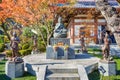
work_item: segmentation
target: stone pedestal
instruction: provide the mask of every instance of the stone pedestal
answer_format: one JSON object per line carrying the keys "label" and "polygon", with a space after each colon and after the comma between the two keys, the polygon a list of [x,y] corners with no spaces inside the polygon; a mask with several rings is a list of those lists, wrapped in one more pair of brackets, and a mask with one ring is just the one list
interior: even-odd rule
{"label": "stone pedestal", "polygon": [[55,51],[53,46],[47,46],[46,53],[46,59],[75,59],[75,54],[74,47],[71,47],[71,46],[66,50],[65,51],[64,47],[58,47],[56,51]]}
{"label": "stone pedestal", "polygon": [[51,38],[50,41],[50,45],[53,46],[56,44],[61,43],[63,43],[63,45],[69,45],[70,47],[70,39],[68,38]]}
{"label": "stone pedestal", "polygon": [[[68,38],[51,38],[50,41],[50,45],[46,47],[46,51],[47,55],[46,53],[46,59],[74,59],[75,58],[75,54],[74,47],[71,47],[70,44],[70,39]],[[68,47],[66,51],[65,47],[68,46]],[[56,46],[58,48],[55,48],[55,44]]]}
{"label": "stone pedestal", "polygon": [[53,47],[49,45],[49,46],[46,47],[46,59],[54,59],[54,57],[57,58],[53,55],[57,55],[54,53],[54,51]]}
{"label": "stone pedestal", "polygon": [[110,61],[100,60],[99,63],[99,68],[100,74],[104,75],[105,76],[109,76],[116,75],[117,68],[116,63],[115,61]]}
{"label": "stone pedestal", "polygon": [[24,62],[18,63],[11,61],[7,61],[5,67],[5,72],[8,77],[13,78],[14,78],[18,77],[23,76],[24,72]]}

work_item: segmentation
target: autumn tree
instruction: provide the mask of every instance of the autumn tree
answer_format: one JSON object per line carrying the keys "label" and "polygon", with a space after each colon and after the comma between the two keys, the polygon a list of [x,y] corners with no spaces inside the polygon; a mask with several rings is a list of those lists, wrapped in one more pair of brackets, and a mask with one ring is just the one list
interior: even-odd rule
{"label": "autumn tree", "polygon": [[[10,6],[13,7],[11,4],[13,3],[2,0],[2,2],[0,4],[0,25],[4,32],[8,37],[10,40],[10,37],[8,33],[7,32],[5,25],[6,19],[12,16],[12,12],[11,14],[12,9],[11,12],[9,8]],[[8,5],[9,5],[9,6],[8,7]]]}
{"label": "autumn tree", "polygon": [[43,5],[42,1],[40,0],[23,0],[25,1],[17,0],[18,1],[14,0],[2,0],[2,2],[0,4],[0,17],[1,27],[4,31],[5,33],[8,37],[10,40],[10,37],[8,33],[7,32],[5,24],[6,23],[6,19],[8,18],[12,18],[16,20],[18,22],[26,26],[35,24],[39,22],[40,22],[41,16],[45,11],[43,11],[45,10],[41,11],[43,9],[39,8],[42,7],[41,4]]}
{"label": "autumn tree", "polygon": [[[16,20],[17,21],[25,25],[26,26],[32,27],[30,28],[33,29],[36,31],[37,31],[38,35],[41,36],[41,37],[43,41],[45,46],[47,45],[49,41],[48,41],[50,37],[49,38],[49,34],[51,37],[52,33],[53,27],[52,27],[50,22],[53,18],[53,14],[52,16],[50,9],[49,8],[49,4],[53,3],[51,2],[57,3],[57,0],[56,1],[54,0],[48,0],[50,1],[46,0],[24,0],[24,2],[20,0],[17,0],[16,4],[15,2],[16,6],[17,6],[15,10],[16,10],[14,14],[14,16]],[[42,34],[44,33],[41,28],[43,28],[41,27],[45,28],[47,33],[46,36]],[[47,40],[46,38],[47,36]]]}
{"label": "autumn tree", "polygon": [[[44,44],[45,46],[49,44],[49,40],[53,33],[54,25],[53,23],[56,21],[53,21],[57,19],[55,19],[56,17],[56,12],[58,8],[57,5],[59,3],[65,4],[64,3],[68,2],[73,3],[73,1],[71,2],[71,0],[3,0],[1,4],[0,5],[1,10],[0,11],[0,19],[2,20],[0,20],[2,24],[4,23],[7,18],[13,18],[15,21],[20,23],[24,25],[25,26],[30,26],[32,30],[33,29],[37,31],[37,32],[41,37],[44,42]],[[47,33],[46,36],[42,34],[43,32],[41,31],[41,27],[44,27],[44,30],[45,28]],[[46,38],[47,36],[47,40]]]}

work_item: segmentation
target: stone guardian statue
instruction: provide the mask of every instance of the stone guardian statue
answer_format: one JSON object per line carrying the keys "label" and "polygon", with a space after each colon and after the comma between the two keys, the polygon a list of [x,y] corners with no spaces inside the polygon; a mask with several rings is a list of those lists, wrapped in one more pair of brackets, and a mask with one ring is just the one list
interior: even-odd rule
{"label": "stone guardian statue", "polygon": [[110,56],[110,45],[111,41],[107,32],[106,32],[104,40],[104,46],[102,47],[103,57],[104,60],[109,60]]}
{"label": "stone guardian statue", "polygon": [[18,44],[20,43],[20,40],[16,33],[17,32],[13,32],[13,34],[10,42],[10,46],[12,50],[12,57],[11,61],[15,61],[13,60],[20,55],[18,55],[19,48]]}

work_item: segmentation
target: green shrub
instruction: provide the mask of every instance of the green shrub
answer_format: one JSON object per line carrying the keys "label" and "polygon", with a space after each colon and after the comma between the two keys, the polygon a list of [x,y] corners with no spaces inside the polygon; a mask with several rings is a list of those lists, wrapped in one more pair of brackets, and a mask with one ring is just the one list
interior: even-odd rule
{"label": "green shrub", "polygon": [[19,50],[22,50],[22,44],[17,45],[19,46]]}
{"label": "green shrub", "polygon": [[98,52],[102,52],[102,50],[100,49],[94,49],[94,51]]}
{"label": "green shrub", "polygon": [[12,50],[6,50],[5,52],[7,57],[11,57],[12,55]]}
{"label": "green shrub", "polygon": [[28,27],[24,27],[26,28],[23,28],[23,34],[22,35],[30,38],[35,34],[30,30],[32,29]]}
{"label": "green shrub", "polygon": [[31,46],[28,48],[32,50],[33,48],[33,46]]}
{"label": "green shrub", "polygon": [[88,48],[87,51],[94,51],[94,48]]}
{"label": "green shrub", "polygon": [[31,54],[32,49],[31,51],[31,49],[26,49],[24,50],[19,50],[20,55],[24,56],[27,55]]}
{"label": "green shrub", "polygon": [[120,59],[120,57],[119,57],[115,55],[111,57],[113,57],[113,59]]}
{"label": "green shrub", "polygon": [[24,56],[27,55],[27,51],[25,50],[19,50],[20,55]]}
{"label": "green shrub", "polygon": [[0,52],[3,52],[5,47],[5,45],[6,44],[2,43],[0,45]]}
{"label": "green shrub", "polygon": [[10,41],[7,36],[4,36],[4,41],[5,43],[9,43]]}
{"label": "green shrub", "polygon": [[29,44],[27,43],[22,46],[22,50],[28,49],[29,48]]}
{"label": "green shrub", "polygon": [[31,54],[32,50],[33,49],[27,49],[26,52],[27,50],[27,55]]}
{"label": "green shrub", "polygon": [[4,35],[0,35],[0,43],[4,43]]}
{"label": "green shrub", "polygon": [[88,48],[87,50],[91,52],[91,51],[98,52],[102,52],[102,50],[97,48]]}
{"label": "green shrub", "polygon": [[46,47],[42,45],[40,46],[38,46],[38,50],[41,52],[45,52],[46,51]]}

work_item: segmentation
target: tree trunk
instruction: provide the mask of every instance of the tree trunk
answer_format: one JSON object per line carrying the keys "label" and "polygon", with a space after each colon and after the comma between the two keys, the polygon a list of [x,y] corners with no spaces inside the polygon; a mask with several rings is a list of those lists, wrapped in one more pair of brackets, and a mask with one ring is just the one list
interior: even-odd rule
{"label": "tree trunk", "polygon": [[[37,22],[36,24],[37,24],[37,26],[35,26],[35,27],[37,27],[36,31],[39,33],[44,43],[45,48],[47,44],[46,43],[44,36],[42,33],[41,29],[38,26],[39,26],[39,23]],[[33,27],[34,27],[34,26]]]}
{"label": "tree trunk", "polygon": [[108,0],[97,0],[96,3],[97,9],[100,10],[101,14],[103,15],[107,22],[107,27],[108,27],[110,31],[114,33],[114,36],[116,40],[116,42],[120,47],[120,40],[119,42],[120,38],[120,20],[119,13],[115,10],[117,9],[109,5]]}
{"label": "tree trunk", "polygon": [[50,38],[51,38],[53,34],[53,30],[51,33],[52,34],[47,35],[47,45],[50,45]]}
{"label": "tree trunk", "polygon": [[3,30],[5,34],[6,36],[7,34],[8,39],[11,40],[10,36],[7,32],[6,28],[5,27],[3,22],[1,26],[1,27]]}
{"label": "tree trunk", "polygon": [[44,43],[45,48],[46,47],[46,43],[43,35],[41,30],[38,30],[41,32],[39,32],[42,39]]}

